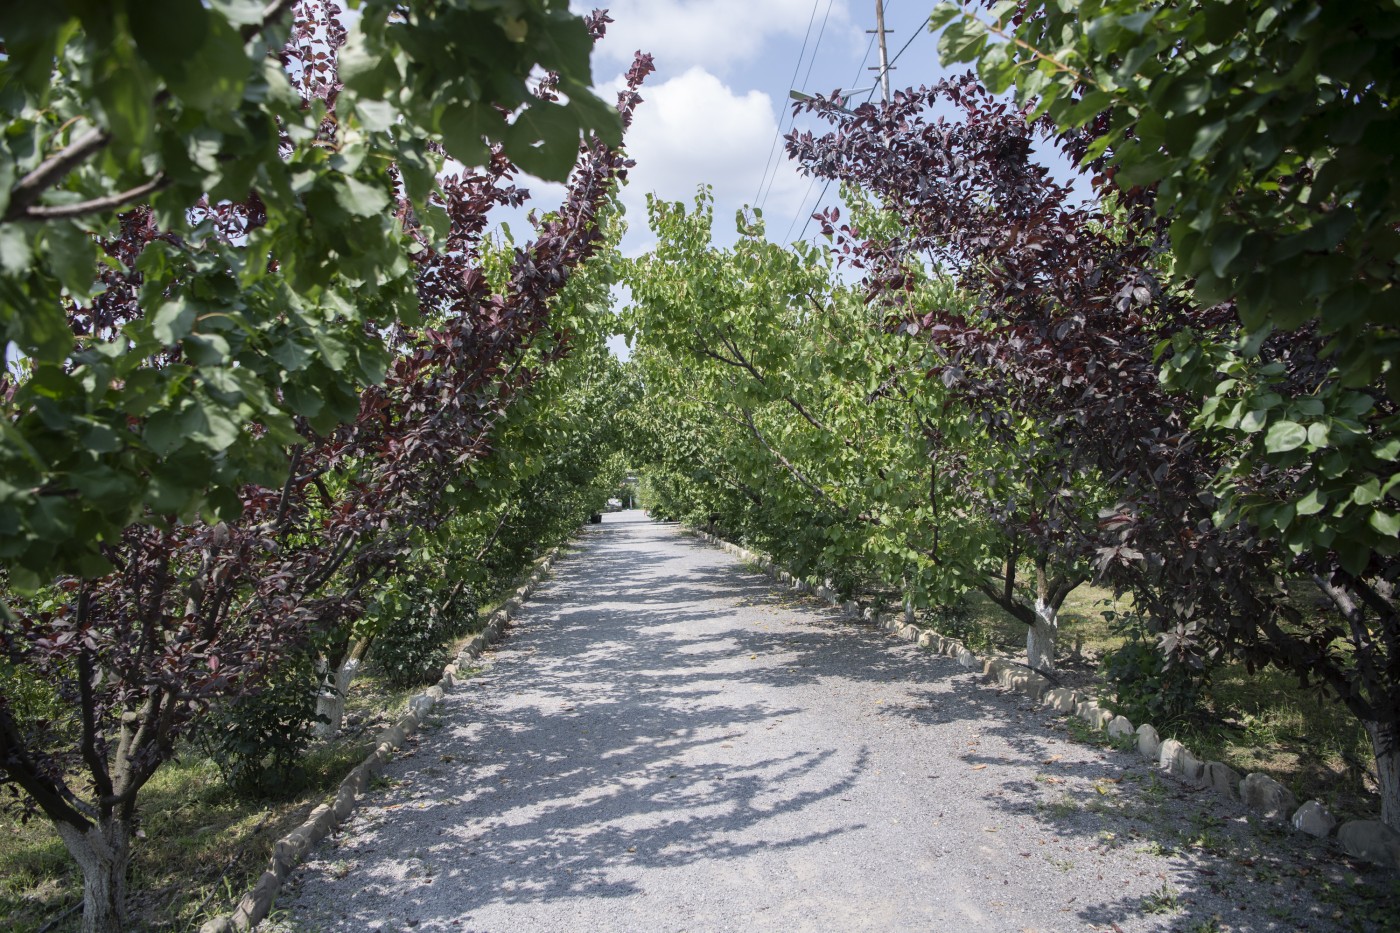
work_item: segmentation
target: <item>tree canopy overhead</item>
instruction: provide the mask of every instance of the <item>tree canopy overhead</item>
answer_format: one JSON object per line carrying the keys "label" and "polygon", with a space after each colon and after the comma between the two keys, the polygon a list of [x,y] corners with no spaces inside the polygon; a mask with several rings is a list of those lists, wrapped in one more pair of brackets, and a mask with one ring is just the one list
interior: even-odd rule
{"label": "tree canopy overhead", "polygon": [[[300,657],[337,674],[353,640],[374,636],[362,619],[423,567],[442,530],[473,509],[501,516],[477,560],[499,541],[526,549],[578,519],[615,437],[587,445],[545,407],[571,421],[617,404],[606,392],[577,398],[549,376],[580,344],[591,364],[568,370],[572,382],[598,380],[608,267],[593,260],[605,246],[614,188],[631,164],[617,148],[651,61],[639,55],[615,107],[591,93],[590,51],[609,21],[605,15],[577,16],[557,0],[360,3],[353,21],[332,0],[165,0],[156,3],[12,3],[0,11],[0,99],[7,123],[0,145],[0,330],[10,349],[0,384],[0,556],[5,562],[0,647],[0,778],[53,823],[85,873],[85,929],[122,929],[125,875],[139,792],[210,708],[239,701]],[[487,240],[491,211],[527,200],[521,170],[567,182],[564,204],[538,218],[532,241],[519,246]],[[566,488],[539,493],[540,521],[510,526],[510,499],[532,478]],[[560,448],[537,464],[494,455],[503,438],[522,452],[551,431]],[[38,685],[55,703],[41,709],[23,701],[25,685]]]}

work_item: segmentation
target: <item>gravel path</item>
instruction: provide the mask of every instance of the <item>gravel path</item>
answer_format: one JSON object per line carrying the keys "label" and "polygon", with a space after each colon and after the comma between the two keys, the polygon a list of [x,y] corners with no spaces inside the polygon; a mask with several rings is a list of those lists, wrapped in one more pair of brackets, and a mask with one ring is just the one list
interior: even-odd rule
{"label": "gravel path", "polygon": [[1074,742],[1060,723],[1017,695],[999,693],[952,663],[788,594],[716,549],[634,512],[609,515],[554,572],[478,677],[443,700],[439,724],[422,734],[343,830],[298,871],[280,902],[296,931],[418,930],[523,933],[638,931],[1147,931],[1274,931],[1351,929],[1358,919],[1351,872],[1337,862],[1306,859],[1299,844],[1251,829],[1230,805],[1157,776],[1134,755]]}

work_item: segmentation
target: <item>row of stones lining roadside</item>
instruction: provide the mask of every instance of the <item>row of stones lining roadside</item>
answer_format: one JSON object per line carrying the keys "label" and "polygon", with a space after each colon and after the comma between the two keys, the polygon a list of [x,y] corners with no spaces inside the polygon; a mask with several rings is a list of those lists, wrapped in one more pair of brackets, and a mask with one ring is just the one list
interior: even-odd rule
{"label": "row of stones lining roadside", "polygon": [[408,699],[408,714],[378,735],[375,750],[350,772],[330,799],[313,810],[304,823],[275,844],[268,868],[231,913],[211,919],[200,926],[200,933],[228,933],[251,930],[267,916],[285,879],[308,852],[354,812],[361,797],[409,735],[414,732],[448,690],[468,678],[461,674],[491,645],[500,640],[509,621],[550,571],[560,550],[557,546],[537,560],[529,577],[504,603],[491,613],[484,627],[461,647],[455,659],[446,666],[439,683]]}
{"label": "row of stones lining roadside", "polygon": [[841,601],[831,587],[810,583],[777,566],[768,556],[755,553],[693,526],[690,532],[763,570],[769,576],[801,592],[817,596],[832,605],[895,636],[954,659],[964,668],[977,670],[1006,689],[1019,692],[1059,712],[1074,715],[1095,729],[1106,731],[1110,738],[1126,741],[1132,736],[1140,755],[1156,762],[1160,769],[1188,783],[1209,788],[1227,799],[1238,801],[1264,821],[1288,824],[1296,831],[1322,840],[1332,836],[1346,855],[1400,872],[1400,834],[1380,821],[1359,820],[1339,824],[1322,802],[1313,799],[1299,806],[1293,794],[1279,782],[1259,772],[1242,776],[1222,762],[1200,760],[1175,738],[1162,739],[1151,724],[1134,725],[1126,718],[1101,707],[1094,698],[1068,688],[1056,688],[1048,679],[1013,662],[1000,659],[980,659],[961,642],[913,624],[897,616],[879,613],[875,607],[856,600]]}

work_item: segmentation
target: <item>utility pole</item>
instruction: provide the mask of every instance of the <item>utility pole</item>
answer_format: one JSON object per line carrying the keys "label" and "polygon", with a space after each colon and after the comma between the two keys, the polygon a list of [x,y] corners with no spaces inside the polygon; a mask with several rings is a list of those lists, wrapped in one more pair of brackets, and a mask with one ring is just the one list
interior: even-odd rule
{"label": "utility pole", "polygon": [[879,69],[884,101],[887,105],[891,100],[888,56],[886,38],[887,31],[884,24],[884,7],[883,0],[875,0],[876,26],[875,32],[878,38],[880,64]]}

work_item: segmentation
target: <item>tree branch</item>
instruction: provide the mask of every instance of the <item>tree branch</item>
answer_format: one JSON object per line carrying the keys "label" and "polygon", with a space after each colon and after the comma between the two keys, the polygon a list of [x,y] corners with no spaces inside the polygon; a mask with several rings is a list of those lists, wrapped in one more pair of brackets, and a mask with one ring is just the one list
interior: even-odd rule
{"label": "tree branch", "polygon": [[162,173],[158,173],[154,178],[143,184],[119,193],[78,203],[52,206],[33,206],[16,213],[13,202],[5,217],[6,220],[50,220],[74,218],[114,210],[168,186],[170,180]]}
{"label": "tree branch", "polygon": [[107,145],[111,138],[105,130],[94,128],[80,136],[25,176],[11,189],[9,204],[1,222],[8,222],[24,217],[45,191],[57,184],[74,168]]}
{"label": "tree branch", "polygon": [[849,511],[846,507],[834,502],[826,491],[810,479],[780,452],[772,447],[753,422],[750,412],[746,409],[741,409],[743,416],[743,421],[752,435],[797,481],[817,495],[822,500],[837,508],[843,516],[849,515]]}
{"label": "tree branch", "polygon": [[20,786],[54,823],[68,823],[84,833],[94,825],[75,807],[61,775],[48,774],[31,756],[7,707],[0,703],[0,762],[3,762],[6,776]]}
{"label": "tree branch", "polygon": [[[106,759],[97,749],[96,700],[93,689],[94,669],[92,651],[85,646],[79,650],[77,662],[81,727],[81,755],[90,773],[99,799],[112,795],[112,785]],[[77,627],[81,633],[90,614],[91,591],[85,586],[79,597]]]}
{"label": "tree branch", "polygon": [[277,515],[273,527],[273,534],[280,534],[283,529],[290,505],[290,493],[296,479],[303,451],[304,445],[299,444],[294,447],[288,472],[288,477],[281,492]]}

